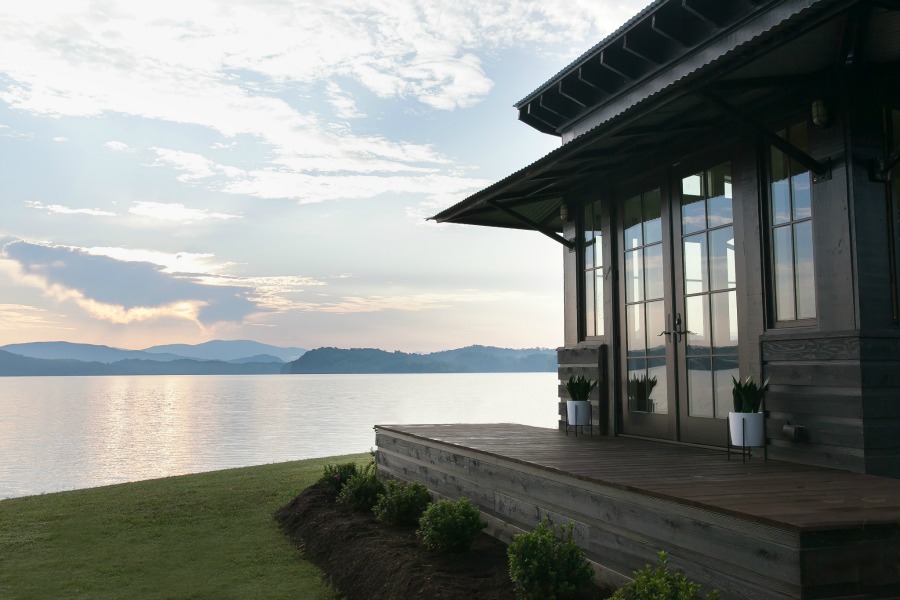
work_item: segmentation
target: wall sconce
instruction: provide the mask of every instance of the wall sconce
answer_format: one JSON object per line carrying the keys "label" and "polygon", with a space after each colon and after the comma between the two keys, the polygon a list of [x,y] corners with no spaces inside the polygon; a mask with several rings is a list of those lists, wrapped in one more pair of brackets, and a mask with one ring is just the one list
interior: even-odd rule
{"label": "wall sconce", "polygon": [[830,126],[830,116],[827,105],[824,100],[814,100],[811,106],[811,111],[813,123],[818,126],[824,128]]}
{"label": "wall sconce", "polygon": [[569,212],[569,208],[567,203],[563,202],[560,206],[559,211],[559,215],[560,219],[564,222],[569,222],[570,218]]}

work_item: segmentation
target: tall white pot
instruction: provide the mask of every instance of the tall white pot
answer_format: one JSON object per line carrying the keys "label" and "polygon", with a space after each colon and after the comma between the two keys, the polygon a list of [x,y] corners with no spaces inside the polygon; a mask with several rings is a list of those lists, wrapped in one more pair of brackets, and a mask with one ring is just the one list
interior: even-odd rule
{"label": "tall white pot", "polygon": [[591,424],[591,409],[589,401],[574,401],[570,400],[566,402],[567,412],[567,421],[569,425],[573,425],[586,426]]}
{"label": "tall white pot", "polygon": [[764,413],[743,413],[729,412],[728,416],[731,444],[735,446],[750,447],[761,447],[765,445],[764,430]]}

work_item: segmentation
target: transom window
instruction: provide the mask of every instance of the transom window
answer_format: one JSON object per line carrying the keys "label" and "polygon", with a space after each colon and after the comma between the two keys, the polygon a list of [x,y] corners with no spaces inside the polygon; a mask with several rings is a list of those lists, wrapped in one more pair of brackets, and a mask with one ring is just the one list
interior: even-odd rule
{"label": "transom window", "polygon": [[[816,301],[811,192],[811,173],[775,147],[771,147],[770,195],[769,199],[773,270],[775,322],[786,322],[815,319],[816,315]],[[780,131],[779,135],[798,148],[808,152],[808,128],[805,122]]]}

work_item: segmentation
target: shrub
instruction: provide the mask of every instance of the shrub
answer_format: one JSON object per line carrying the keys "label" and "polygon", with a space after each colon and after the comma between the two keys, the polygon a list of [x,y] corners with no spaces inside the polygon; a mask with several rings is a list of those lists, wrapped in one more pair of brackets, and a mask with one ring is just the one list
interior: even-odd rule
{"label": "shrub", "polygon": [[374,463],[369,463],[348,480],[338,496],[338,501],[347,504],[356,511],[367,511],[372,509],[377,501],[379,495],[384,492],[384,486],[378,478]]}
{"label": "shrub", "polygon": [[572,539],[574,527],[573,523],[553,529],[549,525],[548,519],[544,518],[532,532],[516,535],[508,548],[510,578],[515,586],[517,597],[526,599],[563,598],[571,596],[579,589],[591,583],[593,579],[593,570],[584,555],[582,548]]}
{"label": "shrub", "polygon": [[358,467],[356,463],[350,462],[338,464],[326,464],[324,468],[324,472],[319,481],[324,487],[331,499],[336,499],[343,487],[348,480],[358,473]]}
{"label": "shrub", "polygon": [[[666,552],[660,552],[658,565],[654,568],[649,564],[639,571],[635,571],[633,581],[617,590],[612,597],[613,600],[693,600],[699,592],[700,585],[689,581],[683,573],[673,573],[668,570],[668,558]],[[714,590],[706,596],[706,600],[714,600],[718,598],[718,592]]]}
{"label": "shrub", "polygon": [[405,525],[416,525],[432,500],[431,496],[426,487],[419,483],[406,484],[388,480],[384,494],[380,495],[374,509],[376,519],[394,526]]}
{"label": "shrub", "polygon": [[467,552],[478,533],[488,524],[481,519],[480,511],[464,496],[455,502],[447,499],[443,499],[429,506],[421,517],[416,535],[428,549],[444,552]]}

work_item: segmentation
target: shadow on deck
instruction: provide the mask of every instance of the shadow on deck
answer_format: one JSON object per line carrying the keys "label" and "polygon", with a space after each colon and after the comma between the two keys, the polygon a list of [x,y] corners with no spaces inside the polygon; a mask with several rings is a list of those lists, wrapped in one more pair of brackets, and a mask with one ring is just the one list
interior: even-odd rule
{"label": "shadow on deck", "polygon": [[480,507],[490,523],[489,533],[507,541],[516,533],[530,529],[546,515],[555,523],[575,522],[575,534],[604,581],[614,584],[655,558],[659,549],[669,551],[671,564],[705,586],[719,588],[723,598],[900,598],[900,480],[754,458],[743,464],[739,454],[728,461],[724,451],[620,437],[565,435],[563,431],[510,424],[458,424],[450,425],[380,425],[376,427],[376,462],[384,475],[423,483],[441,497],[467,496]]}

